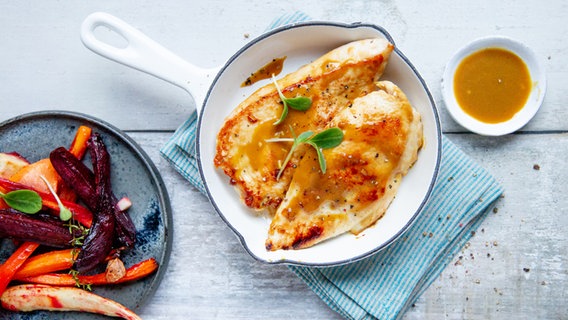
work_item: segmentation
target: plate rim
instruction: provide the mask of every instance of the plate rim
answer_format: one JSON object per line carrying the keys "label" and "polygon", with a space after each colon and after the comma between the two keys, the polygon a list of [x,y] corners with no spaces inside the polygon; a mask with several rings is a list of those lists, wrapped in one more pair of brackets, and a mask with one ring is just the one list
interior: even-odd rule
{"label": "plate rim", "polygon": [[[160,260],[159,265],[154,277],[149,285],[149,289],[145,291],[139,302],[135,306],[130,308],[134,311],[138,310],[147,304],[148,300],[153,297],[160,284],[165,276],[171,255],[173,244],[173,213],[171,203],[166,185],[157,168],[149,156],[137,142],[126,133],[108,122],[94,116],[79,112],[63,110],[42,110],[21,114],[0,122],[0,130],[7,126],[16,124],[19,122],[29,120],[56,118],[65,118],[92,124],[109,131],[118,139],[122,141],[128,148],[144,165],[145,169],[156,185],[157,196],[164,216],[164,230],[165,238],[164,249]],[[24,314],[27,316],[32,316],[18,311],[16,314]],[[81,313],[86,316],[91,314],[87,313]]]}

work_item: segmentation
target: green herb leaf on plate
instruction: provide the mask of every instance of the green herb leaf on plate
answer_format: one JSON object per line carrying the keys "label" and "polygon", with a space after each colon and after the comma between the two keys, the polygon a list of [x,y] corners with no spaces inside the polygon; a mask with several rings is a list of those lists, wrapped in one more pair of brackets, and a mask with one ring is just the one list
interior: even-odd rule
{"label": "green herb leaf on plate", "polygon": [[30,190],[23,189],[9,192],[5,194],[0,193],[0,197],[4,199],[5,203],[12,208],[21,212],[29,214],[34,214],[41,210],[42,206],[42,200],[38,193],[34,191]]}

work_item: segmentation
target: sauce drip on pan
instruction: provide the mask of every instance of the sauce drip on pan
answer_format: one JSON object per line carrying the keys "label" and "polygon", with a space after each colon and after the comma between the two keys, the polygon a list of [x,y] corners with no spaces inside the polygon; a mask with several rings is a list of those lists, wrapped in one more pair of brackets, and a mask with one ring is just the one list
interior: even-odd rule
{"label": "sauce drip on pan", "polygon": [[271,78],[272,74],[277,75],[282,71],[284,60],[286,59],[286,55],[285,57],[271,59],[272,61],[268,63],[255,72],[250,75],[241,85],[241,87],[249,86],[261,80]]}

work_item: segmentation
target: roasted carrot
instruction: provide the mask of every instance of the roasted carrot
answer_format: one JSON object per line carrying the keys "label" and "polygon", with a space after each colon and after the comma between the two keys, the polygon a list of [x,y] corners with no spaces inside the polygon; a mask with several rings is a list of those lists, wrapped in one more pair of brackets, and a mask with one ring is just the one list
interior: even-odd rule
{"label": "roasted carrot", "polygon": [[29,257],[37,248],[39,244],[32,242],[24,242],[0,267],[0,295],[3,293],[15,274]]}
{"label": "roasted carrot", "polygon": [[46,193],[50,192],[44,181],[39,177],[43,176],[49,183],[54,190],[58,192],[62,183],[62,180],[48,158],[45,158],[25,166],[10,177],[10,181],[18,182],[42,192]]}
{"label": "roasted carrot", "polygon": [[64,270],[70,269],[74,262],[74,258],[80,249],[65,249],[61,250],[51,251],[34,256],[29,258],[16,273],[13,278],[15,280],[23,279],[24,278]]}
{"label": "roasted carrot", "polygon": [[[84,227],[90,228],[92,224],[93,216],[92,212],[86,208],[76,203],[64,200],[61,200],[63,205],[70,210],[73,216],[73,219],[81,223]],[[54,215],[58,217],[59,208],[58,204],[55,199],[49,199],[48,194],[44,197],[41,193],[40,195],[42,198],[42,204],[47,207],[53,210],[52,213],[58,213]]]}
{"label": "roasted carrot", "polygon": [[[83,125],[78,128],[74,138],[69,149],[69,152],[74,155],[77,159],[81,160],[86,152],[88,146],[87,142],[93,130],[89,127]],[[63,199],[75,202],[77,200],[77,196],[72,187],[62,182],[61,189],[57,192],[61,199]]]}
{"label": "roasted carrot", "polygon": [[76,201],[76,196],[72,189],[65,184],[53,166],[49,158],[45,158],[23,167],[10,177],[9,180],[23,184],[34,189],[48,194],[50,191],[43,179],[44,178],[58,195],[63,200]]}
{"label": "roasted carrot", "polygon": [[154,258],[150,258],[132,266],[126,270],[125,276],[115,282],[109,282],[106,277],[106,273],[102,273],[94,275],[79,275],[75,276],[68,274],[55,274],[53,273],[18,279],[23,282],[59,286],[75,286],[78,282],[85,285],[103,285],[114,284],[137,280],[145,277],[153,273],[159,267],[157,262]]}
{"label": "roasted carrot", "polygon": [[[59,271],[71,269],[75,259],[80,250],[79,248],[73,248],[71,249],[67,249],[51,251],[30,257],[15,274],[13,278],[15,280],[20,280],[28,277],[32,277]],[[115,259],[116,252],[112,252],[106,259],[109,260]]]}
{"label": "roasted carrot", "polygon": [[83,157],[87,149],[87,142],[92,133],[92,129],[90,127],[81,125],[78,129],[69,150],[77,159],[81,160]]}
{"label": "roasted carrot", "polygon": [[44,285],[32,284],[25,284],[9,287],[0,298],[2,306],[8,310],[15,311],[28,312],[38,310],[61,311],[71,311],[95,313],[115,317],[121,317],[125,319],[137,320],[142,318],[137,316],[134,312],[119,303],[82,289],[70,287],[53,287]]}
{"label": "roasted carrot", "polygon": [[[59,212],[59,206],[54,196],[49,193],[45,193],[32,187],[27,185],[2,178],[0,178],[0,191],[3,190],[2,192],[6,192],[23,189],[27,189],[32,190],[38,193],[42,199],[42,204],[46,207],[55,210],[55,212]],[[61,199],[63,205],[71,211],[75,220],[79,222],[87,228],[91,227],[93,216],[92,212],[88,209],[74,202],[69,201]],[[0,204],[0,208],[2,207]]]}

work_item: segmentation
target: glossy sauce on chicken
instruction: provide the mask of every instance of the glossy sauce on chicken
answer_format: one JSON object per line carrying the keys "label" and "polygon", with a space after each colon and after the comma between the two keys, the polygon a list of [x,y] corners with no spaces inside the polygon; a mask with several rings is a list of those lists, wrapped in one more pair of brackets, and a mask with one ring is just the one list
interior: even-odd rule
{"label": "glossy sauce on chicken", "polygon": [[296,168],[288,190],[272,221],[266,246],[268,250],[303,248],[330,238],[347,231],[357,233],[377,221],[384,213],[395,195],[401,179],[416,160],[418,151],[422,144],[422,128],[420,116],[410,104],[400,89],[390,82],[379,82],[377,90],[355,100],[353,106],[343,110],[332,119],[330,125],[339,127],[344,133],[344,139],[339,146],[323,151],[328,166],[325,175],[321,172],[315,151],[310,148],[306,150]]}
{"label": "glossy sauce on chicken", "polygon": [[328,127],[331,119],[340,111],[350,106],[355,98],[365,95],[375,89],[375,82],[383,72],[393,46],[384,39],[367,39],[335,50],[279,80],[279,86],[286,97],[304,96],[312,100],[312,107],[306,111],[290,110],[285,120],[280,125],[274,125],[282,112],[282,102],[273,83],[259,89],[239,105],[226,120],[217,137],[217,150],[214,160],[215,165],[222,169],[239,191],[243,202],[248,206],[256,210],[267,209],[273,211],[281,203],[292,175],[289,169],[299,165],[297,156],[292,158],[280,179],[276,178],[281,165],[291,145],[286,143],[266,143],[267,139],[283,137],[292,138],[291,126],[296,135],[308,130],[320,131]]}
{"label": "glossy sauce on chicken", "polygon": [[[395,48],[384,39],[367,39],[350,43],[335,49],[276,82],[286,98],[305,97],[311,99],[311,107],[305,111],[290,109],[283,121],[276,125],[283,111],[283,103],[274,83],[266,85],[241,102],[226,120],[217,137],[217,146],[214,164],[224,172],[238,191],[244,204],[255,210],[268,210],[272,218],[265,246],[268,251],[305,248],[348,231],[358,233],[377,221],[384,213],[394,198],[401,179],[416,160],[418,151],[422,145],[422,125],[420,116],[410,104],[405,95],[396,85],[387,81],[377,82],[384,71],[390,54]],[[307,131],[318,133],[330,128],[339,128],[343,134],[343,141],[333,148],[322,150],[328,169],[323,174],[316,150],[308,145],[300,145],[292,154],[291,160],[282,165],[294,144],[289,141],[274,142],[273,140],[294,138]]]}

